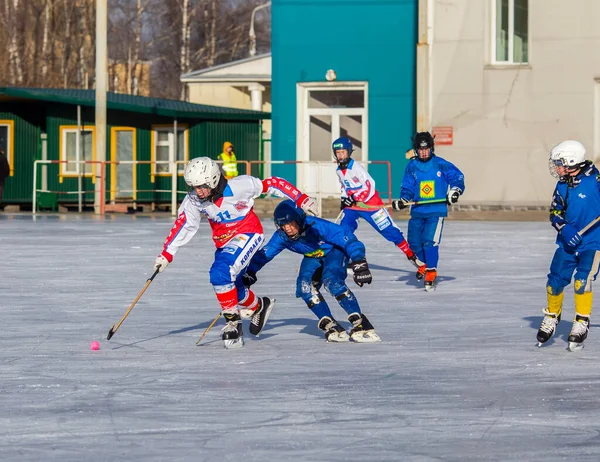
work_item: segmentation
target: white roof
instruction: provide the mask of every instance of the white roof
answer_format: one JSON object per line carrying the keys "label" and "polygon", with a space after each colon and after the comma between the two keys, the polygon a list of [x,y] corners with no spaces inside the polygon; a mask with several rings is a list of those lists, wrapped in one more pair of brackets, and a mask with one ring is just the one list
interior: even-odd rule
{"label": "white roof", "polygon": [[264,54],[235,61],[184,74],[179,78],[183,82],[189,83],[198,82],[217,82],[221,83],[228,82],[246,82],[250,81],[257,82],[270,82],[271,78],[272,58],[270,53]]}

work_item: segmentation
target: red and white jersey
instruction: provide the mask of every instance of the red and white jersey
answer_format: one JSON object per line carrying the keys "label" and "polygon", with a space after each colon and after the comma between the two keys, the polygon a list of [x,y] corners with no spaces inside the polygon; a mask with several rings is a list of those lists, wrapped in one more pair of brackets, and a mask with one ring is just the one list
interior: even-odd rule
{"label": "red and white jersey", "polygon": [[336,173],[342,187],[342,197],[351,197],[357,202],[361,202],[368,205],[375,206],[385,205],[384,204],[375,188],[375,182],[368,172],[364,168],[363,166],[351,159],[346,169],[337,168]]}
{"label": "red and white jersey", "polygon": [[189,242],[198,230],[202,216],[207,218],[212,229],[212,236],[217,248],[221,248],[236,235],[247,233],[258,233],[263,234],[263,229],[259,219],[253,210],[254,200],[262,194],[268,194],[291,199],[297,202],[306,197],[292,184],[281,178],[273,177],[263,180],[247,175],[242,175],[229,180],[223,192],[223,196],[214,202],[200,200],[193,191],[185,197],[178,210],[178,216],[164,244],[163,254],[170,262],[180,247]]}

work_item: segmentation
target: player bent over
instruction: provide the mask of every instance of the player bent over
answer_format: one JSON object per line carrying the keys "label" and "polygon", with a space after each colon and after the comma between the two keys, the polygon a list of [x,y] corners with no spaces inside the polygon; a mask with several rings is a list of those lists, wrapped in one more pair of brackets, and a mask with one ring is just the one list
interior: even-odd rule
{"label": "player bent over", "polygon": [[[341,207],[343,213],[340,225],[348,228],[354,233],[358,227],[358,222],[360,218],[368,222],[379,234],[399,248],[406,256],[409,261],[418,269],[425,270],[425,264],[420,261],[409,245],[399,227],[394,223],[377,191],[374,179],[360,164],[355,162],[351,157],[353,150],[353,145],[349,138],[343,137],[334,141],[332,145],[334,159],[338,165],[336,172],[342,188]],[[367,206],[363,211],[352,208],[358,205]]]}
{"label": "player bent over", "polygon": [[245,174],[226,180],[216,162],[208,157],[200,157],[190,160],[184,172],[185,183],[192,189],[184,199],[178,211],[178,216],[164,244],[163,252],[155,259],[154,270],[164,271],[181,246],[189,242],[198,230],[202,215],[206,217],[212,229],[212,237],[216,247],[214,262],[210,269],[210,280],[222,309],[226,324],[221,333],[225,348],[239,348],[243,346],[243,329],[238,305],[252,317],[250,332],[254,335],[258,335],[266,322],[275,301],[265,297],[259,298],[243,285],[241,277],[250,261],[264,242],[264,234],[261,222],[253,209],[254,199],[265,193],[292,199],[302,208],[314,213],[316,206],[312,199],[298,190],[284,179],[273,177],[263,180]]}
{"label": "player bent over", "polygon": [[588,333],[592,306],[592,282],[598,274],[600,262],[600,227],[594,225],[584,234],[579,232],[600,215],[600,193],[599,172],[590,160],[585,160],[585,148],[579,141],[567,140],[554,147],[550,153],[549,165],[551,174],[558,180],[553,196],[550,217],[551,224],[558,232],[556,242],[558,246],[552,259],[546,287],[548,303],[541,325],[537,334],[538,346],[542,345],[552,337],[561,318],[564,290],[574,276],[574,291],[575,317],[569,337],[569,350],[574,351],[581,349]]}
{"label": "player bent over", "polygon": [[[318,328],[324,332],[328,342],[343,342],[351,339],[356,342],[375,342],[380,340],[368,318],[362,313],[356,297],[346,285],[346,265],[350,257],[355,283],[360,286],[371,283],[372,277],[365,256],[365,247],[351,231],[331,222],[317,217],[309,216],[291,200],[285,200],[278,205],[274,212],[274,219],[277,230],[266,245],[254,256],[244,277],[245,283],[250,286],[257,280],[256,273],[267,263],[285,249],[304,255],[297,280],[296,296],[303,299],[318,319]],[[348,320],[352,325],[349,335],[333,316],[320,291],[322,284],[332,294],[348,315]]]}

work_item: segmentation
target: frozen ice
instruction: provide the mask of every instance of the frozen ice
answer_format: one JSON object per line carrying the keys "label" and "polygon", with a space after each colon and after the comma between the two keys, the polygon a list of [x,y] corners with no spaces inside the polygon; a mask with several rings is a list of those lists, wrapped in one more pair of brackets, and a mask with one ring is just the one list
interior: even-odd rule
{"label": "frozen ice", "polygon": [[[362,222],[357,234],[367,245],[367,257],[373,272],[373,284],[359,289],[349,278],[349,284],[383,341],[375,344],[327,344],[316,326],[316,318],[294,294],[300,256],[284,252],[258,274],[257,294],[277,297],[277,304],[261,337],[252,338],[245,320],[245,348],[234,351],[224,350],[220,337],[221,319],[197,348],[195,342],[220,310],[207,276],[214,252],[208,225],[204,223],[196,237],[178,253],[173,264],[155,279],[110,342],[105,339],[110,327],[120,320],[151,274],[153,263],[172,224],[170,217],[45,215],[0,214],[0,326],[0,459],[8,461],[374,461],[600,461],[600,332],[593,324],[584,350],[573,354],[565,349],[573,315],[572,286],[567,289],[563,319],[554,338],[542,348],[536,348],[536,334],[545,304],[545,282],[556,236],[547,222],[446,222],[441,250],[439,285],[434,293],[425,293],[404,255]],[[349,328],[345,315],[329,294],[324,294],[336,318]],[[95,339],[101,342],[100,351],[91,351],[88,344]],[[274,232],[270,220],[264,220],[267,236]]]}

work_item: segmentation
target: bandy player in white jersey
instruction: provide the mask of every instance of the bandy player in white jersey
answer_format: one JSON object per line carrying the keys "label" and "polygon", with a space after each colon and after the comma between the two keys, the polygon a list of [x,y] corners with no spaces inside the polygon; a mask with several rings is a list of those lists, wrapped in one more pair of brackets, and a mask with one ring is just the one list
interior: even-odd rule
{"label": "bandy player in white jersey", "polygon": [[[399,227],[394,223],[376,189],[374,180],[366,170],[352,159],[353,146],[350,138],[342,137],[334,141],[332,145],[333,155],[338,165],[336,172],[342,188],[341,205],[343,212],[340,225],[349,229],[354,233],[358,227],[358,221],[360,217],[366,221],[387,240],[393,242],[406,256],[411,263],[420,271],[425,272],[426,266],[410,248],[408,243]],[[363,204],[362,208],[357,206],[357,202]]]}
{"label": "bandy player in white jersey", "polygon": [[263,328],[273,307],[274,301],[266,297],[259,298],[242,284],[242,276],[252,257],[264,243],[264,234],[261,222],[253,209],[254,199],[266,193],[291,199],[305,211],[315,214],[315,202],[284,179],[273,177],[263,180],[245,174],[226,180],[216,162],[208,157],[200,157],[190,160],[184,172],[185,183],[193,189],[184,199],[178,211],[178,216],[164,244],[163,252],[155,259],[154,270],[164,271],[181,246],[189,242],[198,230],[202,216],[207,218],[212,229],[212,237],[217,248],[214,261],[208,273],[226,321],[222,334],[225,348],[241,348],[244,344],[241,318],[238,305],[242,306],[242,314],[252,318],[250,332],[257,336]]}

